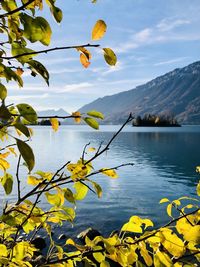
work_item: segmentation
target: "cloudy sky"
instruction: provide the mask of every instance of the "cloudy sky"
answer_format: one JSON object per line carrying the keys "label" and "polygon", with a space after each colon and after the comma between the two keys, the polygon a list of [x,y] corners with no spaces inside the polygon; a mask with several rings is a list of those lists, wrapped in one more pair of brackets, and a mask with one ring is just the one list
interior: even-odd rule
{"label": "cloudy sky", "polygon": [[[23,89],[19,89],[15,84],[10,85],[10,93],[9,102],[28,103],[38,110],[63,108],[69,112],[75,111],[82,106],[100,97],[113,94],[131,89],[152,79],[176,68],[182,67],[200,59],[200,0],[102,0],[98,0],[96,4],[91,4],[91,0],[57,0],[57,6],[63,10],[64,16],[61,25],[57,25],[45,9],[45,14],[48,18],[53,30],[51,47],[58,46],[79,45],[87,43],[96,43],[91,41],[91,31],[95,23],[99,19],[104,19],[108,27],[105,37],[98,42],[104,47],[111,47],[116,53],[119,61],[115,67],[110,67],[105,63],[100,49],[91,49],[92,55],[91,64],[88,69],[84,69],[79,62],[79,54],[75,51],[70,50],[58,51],[36,57],[36,60],[40,60],[48,69],[50,74],[50,85],[48,88],[41,77],[29,77],[28,71],[23,74],[25,85]],[[45,48],[39,45],[34,45],[35,49],[41,49]]]}

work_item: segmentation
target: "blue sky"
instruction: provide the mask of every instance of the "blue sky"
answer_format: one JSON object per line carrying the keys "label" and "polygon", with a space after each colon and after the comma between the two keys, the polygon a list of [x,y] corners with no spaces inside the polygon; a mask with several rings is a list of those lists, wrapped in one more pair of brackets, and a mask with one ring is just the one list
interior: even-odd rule
{"label": "blue sky", "polygon": [[[179,67],[182,67],[200,59],[200,0],[98,0],[96,4],[91,4],[90,0],[57,0],[57,6],[63,10],[64,17],[61,25],[56,24],[50,14],[45,9],[45,15],[49,20],[53,31],[51,47],[57,46],[78,45],[88,43],[99,43],[104,47],[110,47],[115,51],[119,61],[115,67],[110,67],[105,62],[100,49],[91,49],[92,55],[91,64],[88,69],[84,69],[79,62],[79,54],[75,51],[70,50],[66,51],[58,51],[36,57],[36,60],[40,60],[48,69],[50,74],[50,85],[48,88],[40,76],[30,78],[27,71],[23,75],[25,83],[23,89],[18,89],[16,85],[12,84],[10,90],[9,102],[22,103],[28,103],[38,110],[63,108],[69,112],[75,111],[82,106],[100,97],[113,94],[131,89],[169,71]],[[95,42],[91,42],[91,31],[95,23],[99,19],[104,19],[108,28],[105,36],[102,40]],[[34,44],[34,49],[43,49],[44,45]]]}

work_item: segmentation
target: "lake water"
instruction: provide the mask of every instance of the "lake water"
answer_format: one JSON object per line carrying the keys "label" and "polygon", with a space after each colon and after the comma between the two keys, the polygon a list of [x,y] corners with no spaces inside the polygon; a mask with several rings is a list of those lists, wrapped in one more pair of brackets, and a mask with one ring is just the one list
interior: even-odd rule
{"label": "lake water", "polygon": [[[159,205],[159,200],[164,197],[174,199],[183,196],[195,196],[195,187],[199,179],[198,175],[195,171],[195,167],[200,164],[199,150],[200,132],[200,126],[185,126],[178,128],[148,128],[127,126],[113,142],[108,153],[101,156],[94,164],[95,168],[110,167],[125,163],[133,162],[136,165],[122,168],[118,171],[119,179],[111,179],[105,176],[98,175],[93,179],[103,187],[103,195],[100,200],[91,191],[83,202],[78,203],[76,211],[77,215],[73,229],[68,222],[64,226],[64,232],[67,234],[76,234],[88,227],[94,227],[104,234],[108,234],[113,230],[120,229],[123,223],[127,221],[130,216],[135,215],[152,218],[157,225],[161,225],[167,221],[167,218],[164,205]],[[78,160],[86,143],[90,142],[92,147],[98,147],[101,141],[107,143],[120,126],[101,126],[99,131],[92,130],[86,126],[61,126],[59,131],[55,133],[48,127],[39,127],[34,127],[34,135],[31,145],[34,151],[36,158],[36,166],[35,170],[54,171],[58,169],[68,160],[74,161]],[[59,233],[60,229],[57,225],[53,231]],[[2,201],[5,197],[1,190],[0,197]],[[22,182],[24,192],[27,186]],[[42,205],[46,206],[44,199]],[[21,171],[22,177],[25,171]],[[12,200],[16,197],[14,193]]]}

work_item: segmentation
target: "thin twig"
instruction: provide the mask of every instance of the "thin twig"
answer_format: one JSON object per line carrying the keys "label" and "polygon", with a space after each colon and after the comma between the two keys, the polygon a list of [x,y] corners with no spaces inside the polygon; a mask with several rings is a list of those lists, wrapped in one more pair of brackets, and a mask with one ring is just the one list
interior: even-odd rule
{"label": "thin twig", "polygon": [[19,170],[21,158],[21,154],[20,153],[17,165],[16,173],[17,183],[18,198],[18,201],[20,201],[21,197],[20,180],[19,175]]}
{"label": "thin twig", "polygon": [[96,158],[100,156],[103,153],[108,150],[109,150],[109,147],[110,145],[113,141],[123,129],[131,120],[132,122],[133,117],[131,113],[128,118],[120,128],[113,136],[107,144],[101,151],[99,148],[99,150],[95,155],[85,162],[85,165],[89,164],[92,161]]}

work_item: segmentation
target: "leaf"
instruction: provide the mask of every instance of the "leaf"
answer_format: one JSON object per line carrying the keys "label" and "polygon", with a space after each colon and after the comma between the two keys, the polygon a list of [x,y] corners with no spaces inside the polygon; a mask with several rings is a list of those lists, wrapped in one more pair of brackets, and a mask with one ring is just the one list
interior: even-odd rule
{"label": "leaf", "polygon": [[88,187],[83,184],[80,182],[75,182],[74,185],[74,187],[76,191],[75,195],[74,193],[74,198],[77,200],[81,200],[85,198],[88,192]]}
{"label": "leaf", "polygon": [[52,194],[48,192],[46,192],[45,195],[48,201],[48,202],[52,205],[58,206],[57,207],[61,205],[61,200],[60,196],[56,194]]}
{"label": "leaf", "polygon": [[6,246],[2,244],[0,244],[0,258],[3,257],[7,257],[8,253]]}
{"label": "leaf", "polygon": [[112,66],[116,65],[117,61],[117,58],[115,54],[112,49],[108,48],[103,48],[104,54],[104,58],[107,63],[111,66]]}
{"label": "leaf", "polygon": [[5,173],[3,177],[2,178],[1,182],[4,188],[6,194],[8,195],[12,192],[13,184],[13,178],[11,174]]}
{"label": "leaf", "polygon": [[87,114],[88,115],[96,118],[103,119],[104,119],[104,115],[100,112],[95,110],[90,110],[92,111],[88,111]]}
{"label": "leaf", "polygon": [[43,64],[35,60],[30,60],[26,63],[30,66],[32,71],[37,73],[42,76],[42,77],[46,82],[49,87],[49,74],[47,70]]}
{"label": "leaf", "polygon": [[37,177],[33,176],[29,175],[31,176],[28,176],[27,183],[31,185],[37,185],[43,181],[43,179],[41,178],[38,179]]}
{"label": "leaf", "polygon": [[21,116],[25,118],[28,121],[34,123],[37,121],[37,114],[33,108],[29,105],[24,103],[20,104],[19,104],[16,106]]}
{"label": "leaf", "polygon": [[70,245],[74,246],[75,244],[75,242],[71,239],[67,239],[65,244],[68,245]]}
{"label": "leaf", "polygon": [[102,196],[102,189],[100,185],[95,182],[92,181],[92,183],[93,187],[97,194],[98,198],[101,198]]}
{"label": "leaf", "polygon": [[22,76],[22,75],[24,72],[22,68],[18,67],[16,71],[16,74],[20,76]]}
{"label": "leaf", "polygon": [[59,23],[62,21],[63,15],[62,10],[59,8],[53,5],[52,5],[50,9],[52,14],[53,14],[53,16],[58,24]]}
{"label": "leaf", "polygon": [[124,224],[121,229],[121,231],[125,231],[137,233],[141,233],[143,232],[141,227],[138,225],[134,223],[129,221],[129,222]]}
{"label": "leaf", "polygon": [[66,200],[72,203],[75,203],[75,201],[73,193],[69,188],[63,189],[64,191],[64,196]]}
{"label": "leaf", "polygon": [[31,147],[27,144],[19,139],[16,138],[17,146],[19,150],[19,151],[27,165],[29,170],[29,172],[31,172],[35,164],[35,160],[33,152]]}
{"label": "leaf", "polygon": [[107,176],[111,177],[112,178],[118,178],[118,176],[115,170],[103,168],[103,169],[100,170],[100,172]]}
{"label": "leaf", "polygon": [[160,204],[168,202],[170,202],[169,199],[165,198],[162,198],[159,203]]}
{"label": "leaf", "polygon": [[80,56],[80,61],[82,65],[86,68],[89,68],[87,67],[91,64],[85,54],[81,53]]}
{"label": "leaf", "polygon": [[89,147],[91,148],[88,148],[88,152],[95,152],[96,150],[97,149],[93,147]]}
{"label": "leaf", "polygon": [[167,209],[167,213],[171,218],[172,216],[172,204],[168,204]]}
{"label": "leaf", "polygon": [[27,137],[30,137],[30,133],[28,128],[23,124],[19,122],[18,122],[13,125],[13,126]]}
{"label": "leaf", "polygon": [[21,23],[23,24],[24,28],[24,35],[29,41],[33,43],[37,41],[39,41],[43,44],[45,45],[49,45],[51,40],[51,35],[52,33],[51,28],[47,20],[42,17],[38,17],[34,18],[24,13],[21,13],[20,16]]}
{"label": "leaf", "polygon": [[[76,112],[72,112],[72,116],[75,116],[75,118],[74,119],[76,123],[80,123],[81,122],[81,113],[79,111],[76,111]],[[76,117],[77,116],[77,117]]]}
{"label": "leaf", "polygon": [[55,132],[58,130],[59,126],[59,122],[57,118],[50,118],[50,120],[52,127]]}
{"label": "leaf", "polygon": [[84,54],[87,58],[89,61],[91,58],[91,53],[84,47],[78,47],[76,48],[78,52],[79,51]]}
{"label": "leaf", "polygon": [[94,119],[89,117],[85,117],[84,120],[89,126],[97,130],[99,129],[99,125],[97,121]]}
{"label": "leaf", "polygon": [[0,158],[0,169],[2,169],[5,173],[6,169],[10,168],[10,164],[5,160],[6,159]]}
{"label": "leaf", "polygon": [[197,195],[200,196],[200,180],[197,186]]}
{"label": "leaf", "polygon": [[6,87],[2,84],[0,82],[0,99],[3,100],[7,97],[7,91]]}
{"label": "leaf", "polygon": [[110,265],[108,261],[103,261],[100,263],[100,267],[110,267]]}
{"label": "leaf", "polygon": [[92,40],[97,40],[101,39],[104,35],[106,31],[107,27],[106,23],[102,20],[98,20],[94,26],[92,32]]}

